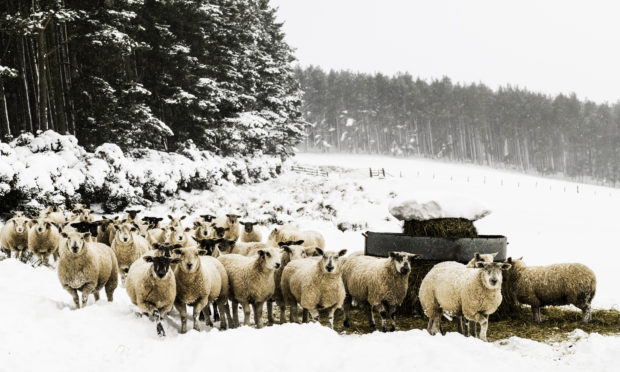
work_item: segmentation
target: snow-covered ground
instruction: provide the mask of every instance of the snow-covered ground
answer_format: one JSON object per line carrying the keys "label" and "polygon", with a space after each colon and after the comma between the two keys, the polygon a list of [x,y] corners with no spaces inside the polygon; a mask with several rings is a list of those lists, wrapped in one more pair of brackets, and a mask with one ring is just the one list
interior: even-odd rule
{"label": "snow-covered ground", "polygon": [[[204,369],[273,371],[280,370],[325,370],[330,371],[403,370],[496,370],[595,371],[616,370],[620,360],[620,338],[575,331],[568,340],[557,343],[543,343],[517,338],[488,343],[454,334],[432,337],[420,330],[384,334],[376,332],[368,335],[341,335],[318,325],[290,325],[267,327],[260,330],[245,327],[224,332],[213,330],[177,335],[178,319],[166,322],[167,339],[156,338],[154,326],[147,318],[137,318],[124,290],[118,287],[113,304],[102,301],[75,312],[70,296],[60,287],[55,271],[43,267],[35,268],[10,260],[0,261],[0,333],[0,372],[42,369],[49,371],[103,370],[128,371],[142,370],[159,371]],[[476,222],[480,234],[504,234],[510,239],[509,254],[524,257],[529,264],[582,261],[594,270],[599,279],[595,307],[619,307],[620,293],[616,287],[616,212],[620,206],[620,190],[527,176],[478,167],[382,157],[301,154],[295,160],[301,164],[329,166],[330,177],[307,176],[289,172],[278,179],[250,185],[225,184],[208,191],[182,194],[145,212],[154,215],[240,212],[267,224],[262,227],[265,237],[275,222],[298,222],[302,228],[318,229],[324,233],[329,249],[363,250],[362,231],[399,231],[401,223],[389,214],[388,206],[393,199],[431,193],[460,193],[481,201],[493,211],[490,215]],[[367,167],[384,168],[391,175],[384,179],[369,179]]]}

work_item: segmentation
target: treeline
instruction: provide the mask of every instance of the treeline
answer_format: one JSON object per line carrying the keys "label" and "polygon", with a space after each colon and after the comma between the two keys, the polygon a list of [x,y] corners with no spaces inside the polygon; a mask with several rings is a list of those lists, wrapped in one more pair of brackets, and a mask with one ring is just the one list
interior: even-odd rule
{"label": "treeline", "polygon": [[303,136],[303,125],[300,119],[301,94],[291,66],[292,53],[268,0],[19,0],[0,1],[0,139],[7,140],[25,132],[52,130],[76,135],[81,144],[90,150],[105,142],[116,143],[124,149],[143,147],[166,150],[190,140],[200,148],[224,155],[265,153],[287,155]]}
{"label": "treeline", "polygon": [[463,85],[453,84],[448,78],[426,82],[404,73],[393,76],[335,71],[327,72],[312,66],[304,69],[297,68],[296,73],[305,94],[302,111],[310,125],[307,130],[308,135],[302,147],[309,150],[386,154],[402,156],[420,156],[512,168],[524,171],[534,170],[542,174],[557,174],[577,179],[589,178],[614,185],[620,178],[620,104],[609,105],[577,100],[576,95],[551,97],[512,87],[504,87],[494,91],[482,84]]}

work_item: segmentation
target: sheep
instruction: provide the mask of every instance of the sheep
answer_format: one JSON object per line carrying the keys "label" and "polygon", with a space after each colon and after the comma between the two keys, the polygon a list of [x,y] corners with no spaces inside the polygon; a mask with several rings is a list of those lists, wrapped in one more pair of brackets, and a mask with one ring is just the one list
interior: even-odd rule
{"label": "sheep", "polygon": [[171,215],[167,215],[170,220],[169,224],[167,225],[170,227],[181,227],[182,225],[182,221],[188,217],[185,215],[179,218],[176,218]]}
{"label": "sheep", "polygon": [[302,240],[304,241],[303,246],[307,247],[306,252],[309,256],[317,256],[316,247],[320,248],[323,252],[325,248],[325,240],[321,233],[313,230],[300,231],[296,226],[288,224],[290,225],[284,225],[278,228],[274,228],[268,237],[268,241],[276,243],[287,241],[293,241]]}
{"label": "sheep", "polygon": [[216,216],[208,214],[202,214],[204,215],[200,215],[201,219],[205,222],[209,223],[213,221],[216,217]]}
{"label": "sheep", "polygon": [[67,222],[66,217],[62,209],[59,206],[55,205],[47,208],[41,211],[38,218],[43,218],[48,220],[54,223],[58,226],[63,226]]}
{"label": "sheep", "polygon": [[475,268],[476,261],[477,262],[493,262],[498,253],[486,254],[480,254],[479,252],[475,252],[474,254],[474,258],[467,263],[465,267],[471,268]]}
{"label": "sheep", "polygon": [[77,308],[80,309],[80,300],[77,292],[82,291],[81,307],[85,307],[90,293],[94,294],[95,300],[99,300],[99,291],[104,288],[109,302],[113,302],[113,293],[118,283],[118,268],[116,256],[110,247],[100,243],[87,241],[90,233],[63,233],[59,248],[60,256],[57,272],[61,284],[66,291],[70,293]]}
{"label": "sheep", "polygon": [[141,220],[136,216],[142,211],[138,210],[126,210],[125,212],[126,214],[122,218],[128,222],[138,222]]}
{"label": "sheep", "polygon": [[148,225],[148,228],[151,229],[159,228],[160,222],[164,219],[160,217],[143,216],[141,219],[144,223]]}
{"label": "sheep", "polygon": [[[217,301],[220,312],[229,315],[228,302],[228,277],[224,268],[218,260],[207,255],[207,251],[194,247],[174,249],[174,254],[179,256],[181,261],[175,269],[175,275],[177,286],[177,295],[175,301],[175,306],[181,315],[181,333],[185,333],[187,329],[187,314],[186,305],[193,305],[193,325],[195,330],[200,331],[198,320],[199,313],[206,309],[209,304]],[[226,319],[222,319],[221,328],[226,330],[227,326]],[[207,324],[212,326],[209,316],[205,313]]]}
{"label": "sheep", "polygon": [[209,223],[202,221],[194,221],[193,227],[194,227],[193,237],[197,239],[206,239],[210,237],[211,235],[211,229]]}
{"label": "sheep", "polygon": [[28,249],[39,258],[41,264],[49,265],[49,259],[50,255],[53,255],[54,261],[58,261],[59,257],[58,250],[61,235],[57,226],[49,220],[40,218],[33,221],[33,224],[28,233]]}
{"label": "sheep", "polygon": [[194,240],[191,233],[192,229],[188,227],[185,228],[181,226],[170,228],[170,234],[168,240],[169,243],[180,244],[186,247],[191,246],[196,244]]}
{"label": "sheep", "polygon": [[117,258],[122,282],[124,283],[130,266],[135,261],[149,250],[149,244],[147,240],[138,234],[139,228],[134,224],[124,223],[122,224],[113,226],[116,231],[111,247]]}
{"label": "sheep", "polygon": [[207,251],[207,255],[215,258],[219,257],[222,253],[219,248],[219,244],[225,239],[212,239],[208,238],[206,239],[199,239],[193,238],[193,239],[201,249]]}
{"label": "sheep", "polygon": [[93,222],[94,220],[94,216],[92,215],[92,211],[89,209],[83,208],[85,209],[75,209],[73,210],[71,215],[68,220],[68,222]]}
{"label": "sheep", "polygon": [[23,215],[19,215],[12,218],[7,221],[0,231],[0,245],[4,253],[10,258],[14,250],[17,258],[23,258],[28,246],[28,237],[29,227],[31,223],[30,219],[29,219]]}
{"label": "sheep", "polygon": [[556,264],[544,266],[527,266],[521,258],[515,260],[510,257],[505,261],[513,267],[506,274],[506,283],[507,293],[519,304],[527,304],[531,306],[534,322],[541,323],[540,307],[554,305],[567,305],[571,304],[582,310],[582,323],[588,323],[592,320],[591,303],[596,291],[596,277],[592,270],[583,264],[575,263]]}
{"label": "sheep", "polygon": [[321,256],[298,260],[290,262],[282,272],[281,289],[286,306],[290,306],[290,317],[292,322],[298,322],[298,303],[302,306],[304,313],[309,312],[314,321],[319,321],[319,309],[328,309],[328,319],[330,328],[333,328],[333,319],[335,310],[342,307],[346,294],[341,275],[339,259],[346,254],[346,248],[337,252],[324,251],[320,248],[315,249]]}
{"label": "sheep", "polygon": [[209,238],[225,238],[225,237],[229,230],[229,228],[227,227],[218,226],[215,222],[211,224],[211,231],[209,235]]}
{"label": "sheep", "polygon": [[218,248],[222,255],[223,254],[231,254],[234,249],[237,243],[237,242],[220,238],[218,238]]}
{"label": "sheep", "polygon": [[[251,242],[243,243],[237,242],[233,242],[233,247],[230,253],[234,254],[238,254],[246,256],[250,256],[254,254],[257,250],[272,247],[266,243],[256,242]],[[230,240],[226,242],[231,242]]]}
{"label": "sheep", "polygon": [[97,221],[93,222],[85,222],[71,223],[70,226],[74,228],[78,232],[82,233],[89,232],[91,233],[91,238],[90,236],[91,241],[98,241],[99,226],[104,222],[101,221]]}
{"label": "sheep", "polygon": [[237,241],[239,237],[239,229],[240,231],[239,222],[239,215],[233,214],[226,214],[226,216],[222,216],[217,218],[213,221],[212,225],[216,230],[219,228],[223,228],[224,234],[223,236],[219,236],[219,231],[223,231],[218,229],[218,236],[229,240]]}
{"label": "sheep", "polygon": [[128,296],[133,304],[137,306],[142,312],[154,317],[156,320],[156,326],[157,334],[162,337],[166,335],[161,321],[171,310],[174,305],[176,297],[176,280],[170,265],[180,262],[180,259],[163,256],[144,255],[139,259],[132,263],[127,274],[126,285],[126,289]]}
{"label": "sheep", "polygon": [[114,220],[109,219],[104,216],[101,221],[97,221],[99,222],[97,229],[97,242],[99,242],[107,245],[111,245],[111,240],[110,238],[114,231],[115,233],[114,226]]}
{"label": "sheep", "polygon": [[180,248],[184,247],[180,244],[162,243],[156,243],[151,247],[153,248],[151,251],[147,252],[147,255],[151,255],[157,257],[162,256],[171,258],[174,250]]}
{"label": "sheep", "polygon": [[262,242],[262,235],[260,231],[255,228],[256,222],[245,222],[239,221],[240,224],[244,226],[240,239],[241,242]]}
{"label": "sheep", "polygon": [[283,324],[285,320],[285,304],[281,289],[281,282],[282,272],[288,263],[294,260],[305,258],[307,257],[304,248],[299,244],[287,244],[284,242],[279,244],[282,250],[281,259],[281,266],[275,271],[274,276],[275,288],[274,293],[270,300],[267,303],[267,310],[268,324],[273,325],[273,302],[276,302],[280,310],[280,324]]}
{"label": "sheep", "polygon": [[347,294],[344,305],[344,327],[350,327],[349,310],[353,299],[358,303],[365,302],[369,303],[369,321],[371,329],[375,329],[375,323],[373,313],[383,307],[380,313],[383,333],[387,331],[387,316],[391,320],[390,331],[395,331],[395,312],[402,303],[407,293],[408,287],[408,280],[415,260],[420,258],[420,255],[403,252],[389,252],[389,258],[380,258],[360,255],[348,258],[343,263],[341,269],[343,282]]}
{"label": "sheep", "polygon": [[158,227],[148,230],[146,238],[149,244],[151,244],[169,242],[172,232],[172,228],[169,227],[163,228]]}
{"label": "sheep", "polygon": [[218,258],[225,268],[229,278],[229,294],[232,304],[232,311],[233,327],[239,326],[238,313],[238,307],[239,303],[242,305],[244,314],[244,325],[250,325],[250,305],[251,303],[254,311],[254,317],[257,328],[262,328],[263,323],[262,319],[263,303],[272,297],[275,289],[274,274],[275,270],[280,267],[281,256],[279,248],[267,248],[259,250],[255,256],[250,257],[234,254],[223,255]]}
{"label": "sheep", "polygon": [[480,324],[481,330],[479,336],[483,341],[487,341],[488,316],[497,310],[502,300],[501,288],[502,284],[502,270],[509,270],[511,265],[507,263],[483,262],[476,262],[475,268],[468,268],[463,265],[437,265],[431,269],[422,281],[419,291],[419,299],[425,314],[429,319],[427,330],[432,336],[441,330],[441,315],[448,317],[462,315],[468,320]]}

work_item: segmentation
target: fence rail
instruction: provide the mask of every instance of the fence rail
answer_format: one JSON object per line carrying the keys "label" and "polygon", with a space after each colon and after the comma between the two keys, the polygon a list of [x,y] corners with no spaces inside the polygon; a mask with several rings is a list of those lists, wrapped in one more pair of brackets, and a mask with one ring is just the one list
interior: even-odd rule
{"label": "fence rail", "polygon": [[321,169],[317,167],[308,167],[293,165],[290,170],[298,173],[302,173],[310,175],[321,176],[328,177],[329,173],[325,170]]}

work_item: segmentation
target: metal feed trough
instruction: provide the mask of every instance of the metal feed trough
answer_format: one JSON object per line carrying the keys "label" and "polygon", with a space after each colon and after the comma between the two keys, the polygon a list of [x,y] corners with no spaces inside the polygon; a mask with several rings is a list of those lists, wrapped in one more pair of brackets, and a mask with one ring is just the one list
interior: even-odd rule
{"label": "metal feed trough", "polygon": [[365,254],[373,256],[387,257],[390,251],[402,251],[421,255],[421,260],[442,261],[456,261],[465,263],[471,260],[476,252],[483,254],[496,253],[495,261],[504,261],[507,256],[507,238],[500,235],[482,235],[476,238],[470,238],[450,239],[438,237],[419,237],[407,235],[400,233],[388,233],[366,232]]}

